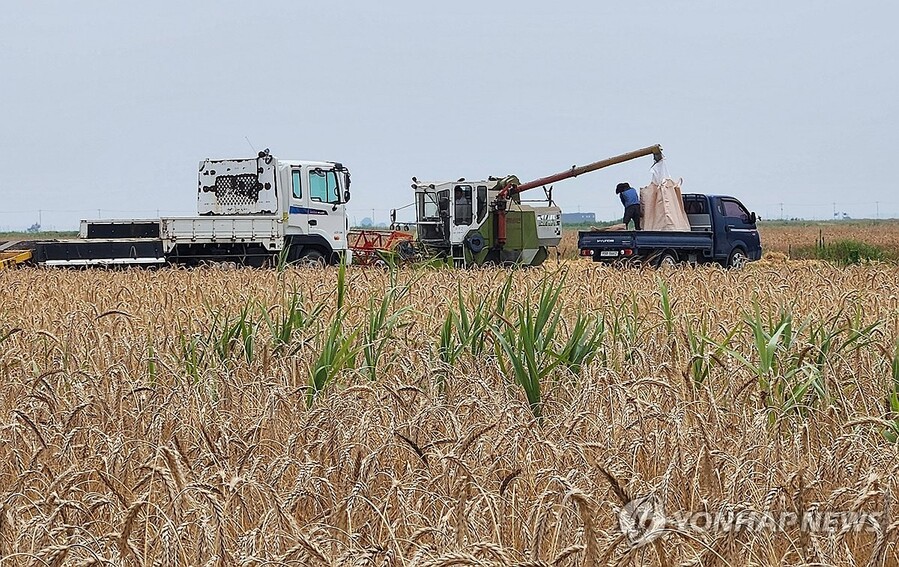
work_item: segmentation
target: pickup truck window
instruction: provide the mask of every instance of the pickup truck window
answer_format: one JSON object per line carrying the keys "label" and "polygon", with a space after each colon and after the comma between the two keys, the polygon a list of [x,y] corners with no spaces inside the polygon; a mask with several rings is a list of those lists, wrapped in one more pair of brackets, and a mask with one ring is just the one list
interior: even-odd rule
{"label": "pickup truck window", "polygon": [[302,197],[301,174],[300,170],[292,170],[292,186],[293,194],[294,198],[301,199]]}
{"label": "pickup truck window", "polygon": [[721,199],[719,207],[719,210],[723,216],[731,218],[739,218],[743,223],[748,223],[750,219],[750,214],[743,206],[743,205],[736,201],[731,199]]}
{"label": "pickup truck window", "polygon": [[694,214],[708,214],[707,205],[706,199],[697,199],[694,198],[690,199],[684,199],[684,205],[685,213],[689,215]]}
{"label": "pickup truck window", "polygon": [[323,170],[318,168],[310,171],[309,177],[310,183],[310,200],[326,203],[339,203],[339,187],[335,171],[331,170]]}

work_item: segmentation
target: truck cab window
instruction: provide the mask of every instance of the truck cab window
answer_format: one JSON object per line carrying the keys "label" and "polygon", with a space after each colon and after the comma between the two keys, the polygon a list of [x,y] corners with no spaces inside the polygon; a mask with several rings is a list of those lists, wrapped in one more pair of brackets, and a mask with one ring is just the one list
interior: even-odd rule
{"label": "truck cab window", "polygon": [[339,185],[337,180],[336,171],[317,169],[310,170],[309,177],[309,182],[310,200],[319,202],[335,204],[340,202],[339,195]]}
{"label": "truck cab window", "polygon": [[750,214],[739,202],[729,199],[722,199],[720,207],[721,207],[723,215],[728,218],[735,218],[740,220],[745,223],[749,223],[750,219]]}
{"label": "truck cab window", "polygon": [[689,215],[692,214],[708,214],[706,207],[706,199],[698,199],[692,198],[690,199],[684,199],[684,205],[685,213]]}
{"label": "truck cab window", "polygon": [[487,212],[487,186],[477,186],[477,219],[478,223],[482,222],[486,216]]}
{"label": "truck cab window", "polygon": [[302,197],[301,172],[298,170],[292,170],[292,189],[294,198],[301,199]]}
{"label": "truck cab window", "polygon": [[456,185],[454,188],[454,196],[453,201],[454,209],[455,225],[468,225],[472,224],[473,214],[472,187],[468,185]]}

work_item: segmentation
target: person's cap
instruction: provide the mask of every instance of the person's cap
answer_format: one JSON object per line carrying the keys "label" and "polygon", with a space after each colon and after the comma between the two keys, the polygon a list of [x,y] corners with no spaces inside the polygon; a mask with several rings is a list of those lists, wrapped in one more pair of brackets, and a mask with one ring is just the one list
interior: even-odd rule
{"label": "person's cap", "polygon": [[629,183],[623,182],[624,183],[619,183],[616,187],[616,193],[620,193],[630,188]]}

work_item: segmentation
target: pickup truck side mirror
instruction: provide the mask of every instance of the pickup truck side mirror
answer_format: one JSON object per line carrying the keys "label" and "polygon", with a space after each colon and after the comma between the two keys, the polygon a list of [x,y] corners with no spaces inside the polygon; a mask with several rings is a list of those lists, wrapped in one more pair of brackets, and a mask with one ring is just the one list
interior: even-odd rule
{"label": "pickup truck side mirror", "polygon": [[351,195],[349,190],[345,190],[343,196],[343,200],[344,202],[348,202],[350,199]]}
{"label": "pickup truck side mirror", "polygon": [[754,224],[757,222],[758,218],[755,212],[751,212],[749,218],[750,224]]}

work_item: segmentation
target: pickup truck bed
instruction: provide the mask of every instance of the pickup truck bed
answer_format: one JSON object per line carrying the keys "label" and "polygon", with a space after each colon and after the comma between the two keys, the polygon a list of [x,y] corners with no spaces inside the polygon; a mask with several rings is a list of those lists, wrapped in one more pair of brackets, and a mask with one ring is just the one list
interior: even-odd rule
{"label": "pickup truck bed", "polygon": [[714,251],[713,235],[709,232],[675,232],[653,231],[596,231],[592,232],[581,232],[579,236],[579,249],[593,250],[594,261],[608,261],[623,258],[643,256],[645,251],[678,250],[682,255],[691,256],[706,258],[710,258]]}

